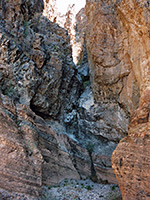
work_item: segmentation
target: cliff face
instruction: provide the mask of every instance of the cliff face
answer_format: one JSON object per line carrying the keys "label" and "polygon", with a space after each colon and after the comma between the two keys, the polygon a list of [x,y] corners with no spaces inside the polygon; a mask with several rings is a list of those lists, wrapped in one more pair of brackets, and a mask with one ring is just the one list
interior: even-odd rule
{"label": "cliff face", "polygon": [[[112,166],[116,175],[124,200],[130,199],[147,199],[150,197],[149,180],[149,115],[150,76],[149,55],[149,22],[149,2],[145,1],[100,1],[99,2],[87,1],[86,12],[88,18],[87,37],[87,44],[90,70],[93,92],[96,101],[101,104],[104,102],[108,105],[106,114],[110,105],[114,104],[121,110],[127,114],[126,116],[131,116],[129,125],[128,136],[121,141],[114,152],[112,158]],[[118,118],[122,117],[122,121],[126,124],[124,116],[118,113]]]}
{"label": "cliff face", "polygon": [[[0,168],[0,188],[12,192],[24,193],[33,196],[40,196],[41,188],[42,184],[55,184],[65,178],[81,178],[74,166],[74,158],[70,159],[69,149],[73,150],[69,145],[69,137],[53,131],[50,124],[44,120],[46,118],[55,120],[58,116],[58,113],[64,113],[71,110],[76,103],[79,93],[80,84],[77,78],[72,59],[71,49],[69,37],[66,30],[60,27],[56,24],[50,21],[42,15],[44,5],[43,1],[1,1],[0,14],[0,94],[0,107],[1,111],[0,130],[0,137],[1,141],[0,150],[0,157],[1,161]],[[88,152],[83,150],[83,154],[88,155]],[[70,144],[75,145],[71,139],[72,143]]]}
{"label": "cliff face", "polygon": [[88,55],[90,79],[91,81],[94,100],[94,104],[90,107],[90,111],[93,111],[97,122],[93,125],[100,128],[97,130],[96,135],[102,138],[107,141],[104,146],[110,154],[109,156],[111,157],[111,153],[116,146],[118,141],[123,137],[127,136],[128,130],[128,122],[130,116],[134,109],[138,106],[139,100],[139,91],[137,81],[132,70],[132,63],[130,59],[130,55],[128,51],[128,44],[127,42],[128,34],[124,27],[117,17],[117,15],[115,12],[115,4],[111,1],[107,1],[105,2],[101,1],[95,2],[91,1],[87,1],[86,6],[86,13],[88,21],[87,25],[86,34],[86,44]]}
{"label": "cliff face", "polygon": [[94,97],[97,102],[115,103],[121,108],[128,114],[132,113],[133,110],[138,107],[139,98],[139,94],[138,83],[132,69],[132,59],[130,54],[128,41],[129,33],[123,20],[119,19],[118,13],[116,11],[117,7],[117,3],[111,1],[103,2],[102,1],[98,2],[87,1],[86,8],[86,12],[88,19],[88,25],[86,35],[87,35],[86,39],[88,51],[89,59],[89,64],[93,91]]}
{"label": "cliff face", "polygon": [[70,38],[70,43],[72,48],[72,52],[73,60],[76,65],[81,64],[80,61],[81,63],[84,54],[85,48],[85,37],[87,18],[85,13],[85,9],[81,7],[81,10],[78,12],[76,9],[76,8],[75,4],[69,4],[68,2],[68,5],[66,13],[61,13],[62,11],[57,8],[57,1],[55,0],[51,0],[47,1],[44,1],[44,8],[43,15],[47,17],[50,20],[56,23],[67,30]]}
{"label": "cliff face", "polygon": [[130,59],[132,63],[132,70],[136,78],[140,92],[140,104],[137,110],[133,114],[130,120],[128,136],[120,142],[118,146],[113,154],[112,160],[112,164],[118,180],[122,193],[124,199],[148,199],[150,195],[149,182],[150,182],[149,173],[149,142],[149,123],[150,125],[149,116],[150,110],[149,106],[150,94],[150,77],[149,54],[149,45],[150,41],[149,36],[149,16],[149,2],[139,1],[133,1],[128,3],[127,1],[123,1],[118,3],[116,9],[119,19],[123,24],[125,28],[128,33],[128,50],[130,54]]}
{"label": "cliff face", "polygon": [[[110,160],[112,151],[116,146],[116,142],[112,140],[108,145],[108,140],[98,135],[100,127],[99,120],[95,114],[98,108],[95,106],[90,112],[90,108],[94,103],[90,85],[87,58],[84,42],[84,36],[85,28],[81,33],[76,35],[76,40],[80,45],[80,49],[83,45],[83,50],[79,58],[80,62],[76,68],[73,62],[70,40],[66,30],[50,20],[42,14],[45,5],[49,3],[48,1],[20,1],[1,1],[0,4],[0,113],[1,117],[0,124],[0,157],[1,161],[0,170],[0,199],[8,198],[15,199],[19,198],[38,199],[41,193],[42,185],[55,185],[65,178],[86,178],[90,176],[95,181],[102,181],[116,182],[115,178],[111,168]],[[80,19],[76,28],[78,34],[82,28],[82,15],[85,16],[83,9],[76,17]],[[43,13],[48,13],[45,9]]]}

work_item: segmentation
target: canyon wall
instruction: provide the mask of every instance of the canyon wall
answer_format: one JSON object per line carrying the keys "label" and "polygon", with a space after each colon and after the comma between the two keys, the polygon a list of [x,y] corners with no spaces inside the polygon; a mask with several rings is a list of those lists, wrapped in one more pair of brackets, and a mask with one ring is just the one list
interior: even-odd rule
{"label": "canyon wall", "polygon": [[116,174],[123,197],[124,200],[145,199],[150,199],[150,189],[149,184],[150,180],[149,173],[149,137],[150,131],[149,127],[150,123],[149,117],[150,109],[149,105],[150,99],[150,76],[149,53],[149,46],[150,42],[149,33],[150,16],[149,7],[149,1],[122,1],[116,5],[116,11],[120,20],[123,24],[125,28],[128,33],[128,51],[130,56],[130,60],[132,64],[132,70],[137,81],[140,92],[140,104],[136,110],[132,115],[130,120],[128,136],[121,141],[113,154],[112,161],[112,165]]}
{"label": "canyon wall", "polygon": [[[22,0],[14,1],[5,0],[0,2],[0,118],[0,158],[1,162],[0,167],[0,198],[21,199],[40,199],[42,187],[42,185],[55,185],[65,178],[84,179],[89,177],[94,181],[116,183],[116,180],[112,170],[110,161],[112,153],[121,137],[116,131],[125,128],[119,125],[113,128],[114,136],[109,135],[108,132],[111,128],[111,125],[105,125],[104,120],[109,124],[111,108],[105,116],[106,106],[102,107],[94,103],[89,74],[87,54],[85,46],[85,27],[82,27],[86,19],[84,8],[76,16],[77,23],[72,28],[77,31],[74,36],[69,38],[68,34],[69,30],[68,17],[65,25],[68,31],[64,27],[60,27],[52,17],[56,15],[54,9],[51,16],[47,16],[48,12],[52,7],[49,1],[26,1]],[[77,53],[77,66],[73,62],[71,44],[77,42]],[[71,43],[70,38],[75,42]],[[103,119],[99,116],[99,112]],[[114,117],[118,116],[114,113]]]}
{"label": "canyon wall", "polygon": [[[86,39],[89,59],[89,63],[93,92],[95,99],[95,101],[100,103],[105,102],[107,105],[107,113],[110,105],[115,104],[120,109],[124,111],[130,119],[128,134],[128,136],[121,140],[113,154],[112,159],[112,166],[116,175],[124,200],[146,199],[150,199],[149,174],[149,135],[150,131],[149,126],[149,114],[150,110],[149,106],[150,94],[150,76],[149,53],[149,45],[150,41],[149,36],[149,26],[150,20],[149,1],[129,1],[125,0],[119,1],[93,1],[87,0],[86,9],[86,13],[88,18],[87,35]],[[116,126],[117,122],[118,121],[113,118]],[[119,112],[118,120],[121,116]],[[124,123],[128,123],[122,118]]]}
{"label": "canyon wall", "polygon": [[112,1],[107,1],[105,2],[101,1],[95,2],[91,1],[87,1],[86,8],[86,12],[88,19],[88,23],[86,35],[87,35],[86,40],[89,58],[89,63],[92,86],[94,97],[96,102],[102,103],[103,102],[107,104],[111,103],[115,103],[119,108],[123,109],[125,113],[129,116],[137,107],[139,102],[139,92],[138,83],[134,73],[132,69],[132,61],[129,49],[128,39],[129,35],[128,31],[125,26],[123,20],[119,19],[117,11],[116,12],[117,2],[116,4]]}
{"label": "canyon wall", "polygon": [[[1,1],[0,8],[0,101],[1,118],[0,123],[0,157],[1,161],[0,168],[0,184],[1,194],[0,198],[10,197],[16,199],[17,193],[22,193],[22,196],[26,195],[30,195],[29,199],[33,199],[40,198],[42,184],[54,185],[65,178],[75,178],[79,179],[80,175],[75,167],[76,163],[76,158],[80,160],[80,156],[75,156],[72,150],[75,145],[73,140],[69,139],[68,135],[62,134],[63,130],[61,126],[59,133],[51,129],[51,125],[45,121],[45,118],[54,120],[54,122],[60,113],[64,113],[73,109],[79,95],[80,83],[76,76],[75,67],[72,58],[72,52],[70,44],[70,40],[66,30],[62,28],[42,15],[44,5],[44,1],[26,1],[21,0],[17,1]],[[82,151],[86,161],[87,158],[87,166],[82,174],[86,176],[90,173],[90,160],[88,151],[76,146],[76,154]],[[9,194],[5,191],[16,192],[16,194]],[[63,121],[63,114],[60,115]],[[70,158],[72,153],[74,156]]]}

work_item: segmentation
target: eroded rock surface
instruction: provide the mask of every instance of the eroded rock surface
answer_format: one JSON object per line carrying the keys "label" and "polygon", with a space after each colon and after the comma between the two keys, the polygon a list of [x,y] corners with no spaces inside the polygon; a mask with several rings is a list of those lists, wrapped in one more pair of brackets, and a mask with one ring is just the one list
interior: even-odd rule
{"label": "eroded rock surface", "polygon": [[123,199],[127,200],[130,199],[132,200],[137,199],[150,199],[150,189],[149,184],[150,180],[149,173],[149,143],[150,145],[149,135],[150,131],[149,126],[150,121],[149,120],[149,115],[150,111],[149,104],[150,96],[150,92],[148,89],[141,98],[141,102],[139,108],[135,112],[131,118],[129,127],[129,131],[128,136],[121,140],[121,141],[114,152],[112,158],[112,165],[118,180],[120,188],[122,193]]}
{"label": "eroded rock surface", "polygon": [[[41,191],[42,178],[41,175],[42,155],[37,147],[38,141],[36,132],[33,127],[31,118],[28,117],[26,107],[22,108],[19,106],[15,107],[12,101],[3,95],[1,95],[0,98],[0,156],[0,188],[13,192],[25,193],[29,195],[35,196],[39,196]],[[24,126],[21,125],[24,123]]]}
{"label": "eroded rock surface", "polygon": [[[72,178],[79,179],[80,176],[75,166],[74,162],[81,159],[80,156],[76,156],[78,151],[79,155],[83,154],[83,158],[88,160],[88,151],[83,150],[79,147],[66,135],[66,136],[55,133],[43,119],[35,114],[28,106],[19,104],[15,104],[6,96],[1,94],[0,99],[0,111],[1,121],[0,130],[1,134],[0,136],[1,144],[0,149],[1,155],[0,157],[1,161],[0,186],[1,188],[10,192],[16,192],[24,194],[30,195],[29,199],[36,197],[33,199],[40,199],[41,189],[42,184],[53,185],[58,183],[65,178]],[[85,169],[83,171],[82,167],[79,167],[79,173],[81,170],[81,174],[86,176]],[[87,170],[91,171],[90,170],[90,159],[87,165]],[[76,149],[76,155],[71,157],[71,155]]]}
{"label": "eroded rock surface", "polygon": [[[72,110],[76,102],[79,95],[80,83],[76,76],[76,71],[72,59],[70,40],[66,30],[60,27],[56,24],[50,21],[42,15],[44,5],[43,1],[25,1],[21,0],[12,2],[8,1],[1,1],[0,14],[0,74],[1,106],[1,128],[0,132],[1,140],[1,161],[0,188],[12,192],[19,192],[39,198],[42,184],[47,184],[51,185],[57,183],[65,178],[75,178],[79,180],[80,176],[73,161],[74,157],[70,158],[72,153],[68,149],[60,146],[62,141],[69,140],[67,136],[56,136],[61,133],[56,133],[48,126],[44,120],[46,117],[52,119],[60,118],[63,122],[63,113],[68,110]],[[88,165],[90,169],[90,160],[88,155],[89,163]],[[87,149],[83,154],[88,154]],[[61,117],[58,117],[59,112]]]}
{"label": "eroded rock surface", "polygon": [[[76,69],[72,57],[72,52],[70,44],[70,40],[66,30],[62,28],[42,15],[43,8],[46,2],[28,1],[21,0],[12,2],[8,1],[2,1],[0,9],[0,90],[0,105],[1,111],[0,134],[1,142],[0,151],[1,157],[0,192],[2,198],[21,199],[28,197],[28,199],[40,199],[41,189],[41,185],[54,185],[66,178],[82,179],[90,176],[95,181],[105,181],[114,182],[116,181],[111,169],[106,169],[107,166],[111,166],[110,161],[111,153],[116,145],[113,140],[109,145],[109,152],[103,152],[105,146],[98,137],[99,127],[97,123],[98,130],[93,136],[94,123],[90,121],[89,114],[86,110],[90,108],[83,108],[87,101],[83,93],[86,88],[90,90],[91,95],[87,58],[86,53],[81,56],[81,62]],[[100,145],[104,147],[98,151],[96,145]],[[79,107],[79,98],[82,93],[81,99],[82,102]],[[81,35],[82,42],[84,43],[84,39]],[[78,29],[82,29],[79,25]]]}
{"label": "eroded rock surface", "polygon": [[130,120],[128,136],[121,141],[113,154],[112,161],[112,165],[116,174],[123,197],[124,200],[131,199],[129,200],[138,199],[150,199],[149,181],[149,157],[148,159],[149,151],[149,132],[150,134],[149,125],[149,112],[150,84],[149,48],[149,41],[150,43],[149,34],[149,2],[145,1],[135,1],[129,2],[125,0],[120,2],[116,3],[116,7],[115,11],[117,15],[117,18],[123,26],[128,35],[127,41],[128,45],[128,51],[130,56],[130,60],[132,64],[132,70],[135,77],[136,78],[140,93],[140,105],[133,114]]}
{"label": "eroded rock surface", "polygon": [[[132,63],[129,52],[127,39],[128,37],[128,33],[123,25],[119,20],[115,11],[115,2],[109,1],[92,1],[88,0],[86,6],[87,23],[86,34],[86,44],[88,55],[89,67],[89,71],[93,94],[93,100],[90,106],[91,97],[82,105],[88,114],[89,119],[84,116],[82,121],[81,130],[83,130],[83,127],[88,127],[86,130],[90,136],[90,132],[97,137],[103,143],[95,146],[104,152],[99,154],[108,155],[109,153],[108,160],[103,163],[103,165],[111,170],[111,162],[110,162],[112,153],[120,139],[126,136],[128,132],[128,128],[129,118],[134,109],[139,105],[139,91],[138,84],[132,69]],[[107,163],[109,159],[110,164]]]}
{"label": "eroded rock surface", "polygon": [[132,71],[132,61],[128,46],[128,39],[129,35],[128,31],[124,25],[123,27],[124,22],[119,20],[116,11],[117,3],[110,1],[103,2],[103,1],[94,2],[89,0],[86,5],[86,12],[88,19],[88,23],[86,36],[86,40],[88,52],[90,72],[94,97],[96,101],[100,103],[105,101],[106,103],[113,102],[119,105],[117,106],[125,109],[123,110],[129,114],[138,106],[139,96],[138,98],[139,92],[137,81]]}
{"label": "eroded rock surface", "polygon": [[[65,92],[69,91],[72,86],[69,85],[75,74],[74,65],[72,61],[71,53],[71,49],[68,36],[66,31],[44,17],[40,14],[36,14],[34,17],[26,19],[26,21],[22,22],[22,26],[19,26],[16,21],[11,20],[11,24],[16,23],[19,28],[18,32],[16,34],[13,32],[16,28],[12,30],[8,35],[7,32],[7,20],[5,24],[1,24],[1,85],[1,89],[3,93],[8,95],[14,98],[14,100],[18,101],[23,104],[29,105],[35,110],[36,108],[40,114],[44,113],[44,115],[55,116],[59,113],[61,108],[60,101],[62,102],[68,94]],[[13,16],[16,13],[12,13]],[[65,85],[62,83],[65,82]]]}

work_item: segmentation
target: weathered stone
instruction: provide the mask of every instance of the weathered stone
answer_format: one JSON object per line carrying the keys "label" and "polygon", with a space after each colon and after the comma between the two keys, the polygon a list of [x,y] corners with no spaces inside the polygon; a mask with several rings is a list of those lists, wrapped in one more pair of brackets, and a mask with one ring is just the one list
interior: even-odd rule
{"label": "weathered stone", "polygon": [[[128,120],[124,111],[120,108],[114,103],[109,104],[109,108],[107,104],[103,104],[94,103],[94,101],[91,89],[87,86],[85,92],[81,95],[80,99],[78,121],[78,132],[76,133],[76,137],[81,145],[85,148],[88,148],[89,145],[93,146],[93,155],[92,153],[93,160],[93,164],[94,164],[97,176],[97,180],[100,181],[102,180],[111,183],[116,183],[116,182],[111,166],[111,159],[112,153],[116,147],[119,140],[126,135],[128,128]],[[116,122],[114,125],[114,121]]]}
{"label": "weathered stone", "polygon": [[[93,157],[96,153],[97,161],[93,160],[94,165],[96,168],[97,176],[99,181],[101,180],[111,182],[116,182],[112,171],[110,162],[112,153],[116,146],[119,140],[126,135],[127,131],[128,118],[123,110],[116,104],[112,103],[107,113],[107,105],[103,103],[99,105],[96,103],[91,105],[87,99],[86,95],[90,93],[91,94],[90,99],[92,99],[93,95],[88,89],[84,92],[85,89],[90,86],[88,63],[87,55],[85,45],[85,36],[87,21],[85,14],[85,9],[81,9],[81,11],[76,15],[74,8],[74,6],[70,6],[65,16],[58,15],[56,21],[59,24],[67,29],[71,40],[71,44],[73,48],[73,52],[74,60],[78,63],[77,68],[77,75],[78,79],[82,82],[82,86],[80,93],[83,92],[79,101],[82,101],[79,106],[75,103],[73,97],[68,102],[68,106],[72,102],[74,102],[74,109],[63,110],[62,115],[59,116],[59,126],[61,122],[61,124],[65,129],[65,133],[73,137],[82,147],[86,149],[89,143],[94,146]],[[105,173],[106,168],[109,168],[110,172],[110,175],[106,176]],[[57,127],[56,130],[58,132],[62,131],[57,128],[58,122],[54,122],[53,126]],[[118,121],[115,127],[113,118],[116,111],[115,119]],[[98,110],[101,110],[102,117],[98,116]],[[105,158],[107,159],[101,163],[101,157]],[[116,74],[116,70],[112,75],[112,79]],[[73,91],[72,97],[77,96]],[[45,16],[48,16],[48,9],[46,13],[45,11]],[[89,107],[85,109],[85,103]],[[57,10],[54,10],[55,14],[57,13]],[[85,160],[81,163],[84,165]],[[110,115],[113,115],[112,119]]]}
{"label": "weathered stone", "polygon": [[[44,184],[50,185],[54,185],[60,182],[65,178],[70,178],[78,179],[81,177],[86,178],[90,173],[90,162],[87,150],[83,149],[79,146],[71,139],[66,135],[61,135],[54,132],[52,130],[44,120],[31,111],[29,107],[21,104],[14,105],[12,100],[10,100],[7,96],[1,95],[0,98],[0,107],[1,113],[0,128],[1,138],[0,136],[1,144],[0,149],[1,154],[0,159],[1,159],[0,188],[12,192],[25,193],[26,195],[30,195],[36,198],[40,198],[41,186]],[[86,160],[83,161],[85,167],[83,170],[83,165],[81,165],[81,160]]]}
{"label": "weathered stone", "polygon": [[[0,107],[2,111],[1,129],[0,133],[2,142],[1,143],[1,163],[0,188],[12,192],[23,193],[26,195],[32,195],[34,199],[40,197],[41,188],[42,184],[54,185],[65,178],[80,178],[79,174],[72,159],[70,151],[62,150],[56,138],[57,133],[50,129],[42,118],[38,116],[56,118],[59,113],[70,111],[76,103],[79,93],[79,82],[76,76],[71,51],[70,41],[66,30],[55,24],[42,15],[43,5],[43,1],[39,2],[35,1],[20,1],[11,2],[7,1],[1,1],[0,17],[1,15],[0,28],[0,90],[2,91],[1,98],[1,103]],[[85,176],[89,176],[84,171]],[[90,166],[90,160],[87,165]]]}
{"label": "weathered stone", "polygon": [[[17,148],[27,152],[28,157],[24,160],[22,169],[18,170],[15,168],[17,174],[11,175],[14,182],[12,186],[10,181],[4,185],[4,174],[1,175],[1,188],[10,192],[20,192],[26,195],[39,196],[42,184],[53,185],[58,183],[65,178],[86,178],[90,176],[94,179],[95,175],[93,171],[93,162],[97,163],[97,172],[98,180],[106,180],[110,178],[103,177],[103,167],[98,164],[98,160],[99,156],[92,152],[92,157],[89,155],[87,143],[84,145],[75,138],[77,134],[73,135],[79,129],[76,127],[78,120],[76,123],[78,113],[77,108],[77,102],[81,92],[79,87],[83,88],[82,78],[87,81],[89,77],[87,66],[87,58],[84,62],[83,71],[82,65],[78,66],[78,70],[75,69],[72,60],[71,50],[69,38],[66,31],[38,13],[27,17],[28,21],[23,22],[19,25],[14,17],[8,20],[3,19],[8,27],[1,22],[1,67],[1,79],[0,86],[3,94],[2,97],[8,101],[14,102],[13,109],[7,104],[7,108],[14,124],[16,128],[13,139],[15,144],[18,132],[23,135],[24,147],[21,143]],[[15,181],[23,169],[24,176],[24,180],[28,180],[28,174],[34,176],[34,170],[36,163],[39,168],[38,176],[40,181],[39,186],[34,181],[32,188],[29,182]],[[12,25],[12,31],[8,34],[8,28],[10,25],[10,20],[12,24],[17,24],[14,28]],[[15,165],[15,159],[8,157],[6,161]],[[24,15],[19,9],[19,3],[22,5],[20,1],[17,6],[21,16]],[[62,129],[58,130],[58,126],[63,127],[64,131],[61,135]],[[21,160],[17,160],[16,168],[20,164]],[[28,13],[27,6],[24,6],[25,13]],[[18,33],[15,32],[17,25],[19,28]],[[5,171],[8,168],[6,162],[6,167],[2,166]],[[1,157],[7,157],[7,152]],[[38,153],[41,157],[39,158],[35,157]],[[50,124],[55,120],[54,126]],[[6,137],[6,143],[10,139]],[[9,169],[10,174],[14,172]],[[29,162],[30,157],[33,163]],[[28,169],[25,167],[31,164]],[[40,117],[38,115],[42,116],[46,121]],[[57,128],[53,128],[56,123]],[[31,187],[31,191],[27,190]],[[30,108],[35,112],[33,113]],[[21,191],[19,188],[22,186]],[[98,171],[100,171],[100,176]]]}
{"label": "weathered stone", "polygon": [[[28,122],[27,120],[31,120],[28,115],[26,110],[25,112],[21,111],[21,114],[19,107],[16,107],[11,100],[6,97],[7,96],[0,95],[0,164],[1,162],[0,169],[0,188],[7,190],[10,192],[14,192],[25,193],[28,195],[39,197],[41,192],[42,179],[41,174],[41,168],[43,160],[42,156],[37,146],[38,142],[37,138],[37,134],[32,127],[32,122]],[[24,125],[22,129],[23,123]],[[24,117],[24,122],[23,120]]]}
{"label": "weathered stone", "polygon": [[[140,93],[140,105],[133,114],[130,120],[128,136],[121,141],[116,149],[113,154],[112,161],[112,165],[118,180],[119,184],[124,200],[131,199],[129,200],[138,199],[149,199],[149,162],[148,158],[149,150],[149,96],[150,94],[149,89],[150,79],[149,55],[149,42],[150,42],[148,29],[149,25],[149,7],[146,1],[129,1],[124,0],[117,3],[115,9],[119,23],[123,26],[125,31],[128,33],[127,44],[129,54],[132,65],[132,74],[135,76]],[[134,102],[136,101],[134,96]]]}
{"label": "weathered stone", "polygon": [[113,154],[112,161],[112,165],[118,180],[119,184],[124,200],[131,199],[148,199],[150,191],[149,186],[150,177],[149,176],[149,134],[150,131],[149,126],[149,115],[150,111],[149,104],[150,92],[148,89],[141,98],[141,103],[139,107],[135,112],[131,118],[128,135],[126,138],[122,139]]}
{"label": "weathered stone", "polygon": [[[70,83],[73,78],[75,82],[79,81],[75,77],[74,65],[72,59],[70,42],[66,30],[51,22],[40,14],[33,15],[34,13],[30,16],[30,11],[29,13],[27,3],[20,1],[17,3],[18,15],[23,15],[21,24],[17,33],[16,32],[16,26],[12,28],[11,32],[7,35],[8,27],[1,24],[1,60],[2,67],[1,74],[1,82],[0,87],[4,94],[13,97],[14,100],[26,105],[30,105],[34,111],[37,110],[42,115],[56,117],[60,111],[62,102],[66,103],[62,99],[69,98],[69,92],[73,87]],[[18,18],[13,18],[15,11],[12,7],[16,5],[15,3],[11,5],[12,11],[8,19],[4,16],[4,21],[7,25],[11,22],[12,25],[19,22]],[[28,19],[24,19],[24,12],[28,14]],[[22,6],[26,10],[22,12]],[[38,7],[36,14],[40,10]],[[10,5],[7,1],[6,6]],[[3,6],[2,13],[5,11]],[[35,6],[36,8],[36,2],[34,2]]]}
{"label": "weathered stone", "polygon": [[[86,6],[86,13],[88,18],[88,22],[86,36],[86,44],[88,51],[89,65],[92,84],[93,93],[94,97],[97,102],[114,102],[118,104],[124,108],[128,114],[132,112],[138,106],[139,96],[138,98],[139,91],[136,77],[132,73],[132,68],[133,62],[129,51],[128,44],[128,32],[123,24],[124,22],[119,20],[118,15],[116,11],[117,6],[117,2],[113,1],[99,1],[95,2],[88,0]],[[136,104],[134,101],[135,97],[135,89],[137,99]]]}

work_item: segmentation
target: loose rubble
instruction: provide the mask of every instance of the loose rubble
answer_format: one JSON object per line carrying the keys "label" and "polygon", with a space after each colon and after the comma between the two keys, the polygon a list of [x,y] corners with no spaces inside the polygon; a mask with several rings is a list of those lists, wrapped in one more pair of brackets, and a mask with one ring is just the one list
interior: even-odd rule
{"label": "loose rubble", "polygon": [[101,184],[95,183],[88,179],[89,180],[78,180],[70,179],[72,180],[65,179],[65,180],[60,183],[60,184],[53,187],[43,187],[43,189],[42,200],[120,200],[122,199],[120,191],[118,186],[113,184]]}

